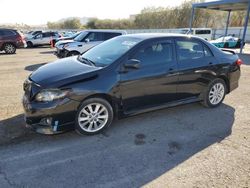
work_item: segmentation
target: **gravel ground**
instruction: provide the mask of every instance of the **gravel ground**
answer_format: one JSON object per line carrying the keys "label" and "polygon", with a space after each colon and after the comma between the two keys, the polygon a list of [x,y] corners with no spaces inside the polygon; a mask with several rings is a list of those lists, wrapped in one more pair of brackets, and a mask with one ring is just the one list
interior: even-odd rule
{"label": "gravel ground", "polygon": [[113,126],[104,133],[96,136],[79,136],[74,131],[56,136],[45,136],[34,133],[24,128],[21,101],[22,93],[22,83],[31,72],[43,64],[57,59],[49,48],[37,48],[33,49],[19,49],[16,55],[8,55],[0,54],[0,168],[0,187],[110,187],[137,187],[141,186],[150,187],[250,187],[250,101],[250,55],[242,56],[246,64],[242,66],[242,75],[239,88],[226,97],[224,103],[217,109],[207,109],[198,104],[191,104],[144,114],[114,122]]}

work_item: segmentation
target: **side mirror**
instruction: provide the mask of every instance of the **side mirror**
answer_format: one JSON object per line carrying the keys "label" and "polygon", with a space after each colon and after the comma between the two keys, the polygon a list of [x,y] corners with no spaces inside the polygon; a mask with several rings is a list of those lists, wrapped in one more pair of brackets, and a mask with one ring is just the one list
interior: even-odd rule
{"label": "side mirror", "polygon": [[89,43],[90,41],[89,37],[88,39],[87,37],[85,40],[85,43]]}
{"label": "side mirror", "polygon": [[140,61],[136,59],[131,59],[127,61],[124,65],[125,68],[130,69],[139,69],[140,65]]}

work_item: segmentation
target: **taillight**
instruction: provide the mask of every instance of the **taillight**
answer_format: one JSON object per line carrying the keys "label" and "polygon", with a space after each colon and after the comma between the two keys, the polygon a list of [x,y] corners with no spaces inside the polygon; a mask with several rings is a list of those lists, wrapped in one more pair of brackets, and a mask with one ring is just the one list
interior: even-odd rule
{"label": "taillight", "polygon": [[18,41],[23,42],[24,40],[24,36],[23,35],[19,35],[18,37]]}
{"label": "taillight", "polygon": [[243,64],[243,61],[240,59],[239,58],[236,62],[237,65],[239,66]]}

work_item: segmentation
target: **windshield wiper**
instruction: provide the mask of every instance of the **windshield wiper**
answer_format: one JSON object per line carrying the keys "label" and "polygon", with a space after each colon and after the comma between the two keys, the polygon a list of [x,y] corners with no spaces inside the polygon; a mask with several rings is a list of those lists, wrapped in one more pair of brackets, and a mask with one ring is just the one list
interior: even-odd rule
{"label": "windshield wiper", "polygon": [[79,54],[78,59],[79,61],[92,66],[96,66],[96,64],[92,61],[86,58],[84,58],[80,55]]}

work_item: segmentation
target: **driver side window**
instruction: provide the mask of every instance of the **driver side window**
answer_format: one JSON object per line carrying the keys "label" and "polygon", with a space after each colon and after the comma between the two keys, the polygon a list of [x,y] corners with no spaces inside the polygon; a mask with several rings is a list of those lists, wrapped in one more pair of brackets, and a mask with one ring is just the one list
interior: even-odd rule
{"label": "driver side window", "polygon": [[172,43],[168,42],[159,42],[149,45],[148,45],[140,49],[134,54],[132,58],[140,61],[142,66],[153,66],[161,64],[164,65],[170,63],[173,59],[173,50]]}
{"label": "driver side window", "polygon": [[91,42],[98,41],[102,41],[103,39],[102,40],[103,36],[102,38],[102,33],[98,32],[92,32],[84,39],[90,41]]}

